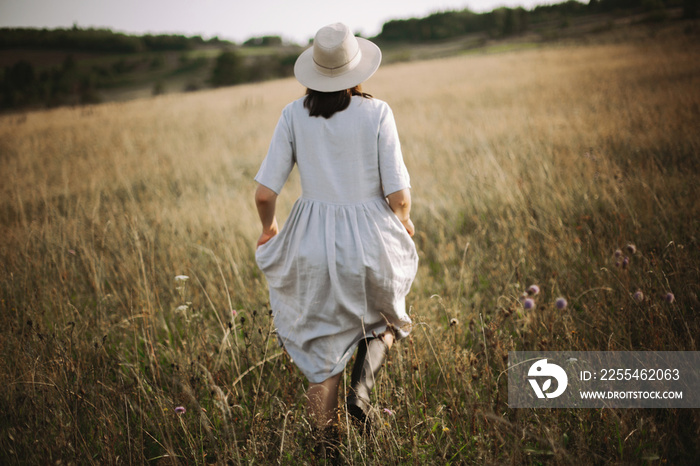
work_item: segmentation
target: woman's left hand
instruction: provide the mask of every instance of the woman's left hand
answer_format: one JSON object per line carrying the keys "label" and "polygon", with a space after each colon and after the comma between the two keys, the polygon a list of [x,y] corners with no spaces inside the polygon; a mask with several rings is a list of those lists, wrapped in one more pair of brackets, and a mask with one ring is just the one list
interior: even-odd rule
{"label": "woman's left hand", "polygon": [[415,233],[415,227],[411,219],[409,217],[407,220],[402,222],[406,230],[410,237],[413,237]]}

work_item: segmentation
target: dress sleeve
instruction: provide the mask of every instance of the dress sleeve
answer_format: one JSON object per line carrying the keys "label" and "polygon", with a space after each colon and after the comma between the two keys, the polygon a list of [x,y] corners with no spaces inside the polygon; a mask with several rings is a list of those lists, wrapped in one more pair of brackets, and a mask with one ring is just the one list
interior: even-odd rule
{"label": "dress sleeve", "polygon": [[289,124],[287,111],[283,111],[275,129],[267,154],[255,178],[256,181],[279,194],[293,168],[295,161],[294,146],[293,135]]}
{"label": "dress sleeve", "polygon": [[388,105],[384,105],[380,122],[378,138],[378,146],[379,168],[383,191],[385,196],[406,188],[410,188],[410,178],[403,159],[399,138],[394,118],[393,113]]}

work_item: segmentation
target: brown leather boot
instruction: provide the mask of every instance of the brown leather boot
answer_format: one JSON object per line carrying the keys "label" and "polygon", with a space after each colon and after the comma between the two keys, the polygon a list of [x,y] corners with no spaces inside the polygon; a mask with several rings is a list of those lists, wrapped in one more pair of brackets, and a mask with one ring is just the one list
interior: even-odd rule
{"label": "brown leather boot", "polygon": [[348,413],[354,418],[355,423],[363,432],[369,433],[371,425],[368,415],[371,407],[370,394],[375,384],[375,380],[386,358],[388,351],[388,345],[380,338],[363,339],[359,344],[356,358],[351,377],[351,384],[347,402]]}

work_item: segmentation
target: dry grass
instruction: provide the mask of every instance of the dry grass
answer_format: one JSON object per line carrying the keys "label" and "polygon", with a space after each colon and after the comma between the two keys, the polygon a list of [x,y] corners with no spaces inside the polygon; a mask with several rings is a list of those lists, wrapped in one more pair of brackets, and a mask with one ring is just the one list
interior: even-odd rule
{"label": "dry grass", "polygon": [[[412,181],[420,268],[409,302],[416,325],[410,338],[396,346],[376,391],[377,430],[367,439],[346,428],[342,453],[348,463],[690,463],[700,455],[698,410],[509,410],[505,372],[507,350],[697,350],[699,271],[700,50],[697,24],[677,24],[635,31],[633,41],[618,37],[595,44],[557,46],[493,55],[474,55],[384,67],[364,88],[394,108]],[[252,260],[258,224],[252,201],[255,175],[282,107],[303,92],[295,80],[129,102],[0,117],[0,168],[4,178],[0,208],[2,265],[0,353],[0,461],[4,463],[295,463],[311,461],[303,395],[304,379],[274,343],[264,280]],[[531,282],[542,287],[536,311],[525,311],[517,298]],[[612,251],[629,243],[637,244],[628,268],[616,267]],[[280,199],[282,219],[300,190],[294,175]],[[557,296],[567,297],[569,308],[557,312],[552,303]],[[639,304],[630,297],[639,288],[647,298]],[[670,290],[677,299],[670,305],[661,298]],[[177,416],[174,406],[185,406],[188,412]]]}

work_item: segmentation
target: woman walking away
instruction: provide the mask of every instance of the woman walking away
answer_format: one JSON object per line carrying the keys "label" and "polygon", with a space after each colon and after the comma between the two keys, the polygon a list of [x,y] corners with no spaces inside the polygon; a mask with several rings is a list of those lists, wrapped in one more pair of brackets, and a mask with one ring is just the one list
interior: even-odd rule
{"label": "woman walking away", "polygon": [[[411,321],[406,312],[405,299],[416,273],[418,258],[413,240],[414,226],[410,218],[411,202],[409,176],[404,164],[393,114],[388,105],[361,90],[360,84],[374,74],[381,62],[381,52],[373,42],[353,36],[343,23],[325,26],[316,34],[313,46],[301,54],[295,63],[295,77],[307,88],[306,95],[285,107],[274,132],[268,152],[255,179],[258,183],[255,199],[263,230],[257,243],[256,260],[267,279],[275,324],[280,342],[309,381],[308,411],[319,432],[337,437],[337,403],[340,378],[348,361],[359,345],[346,408],[360,426],[366,429],[371,408],[370,395],[376,377],[394,340],[404,338],[411,330]],[[296,202],[280,232],[274,212],[276,199],[296,163],[301,180],[302,195]]]}

